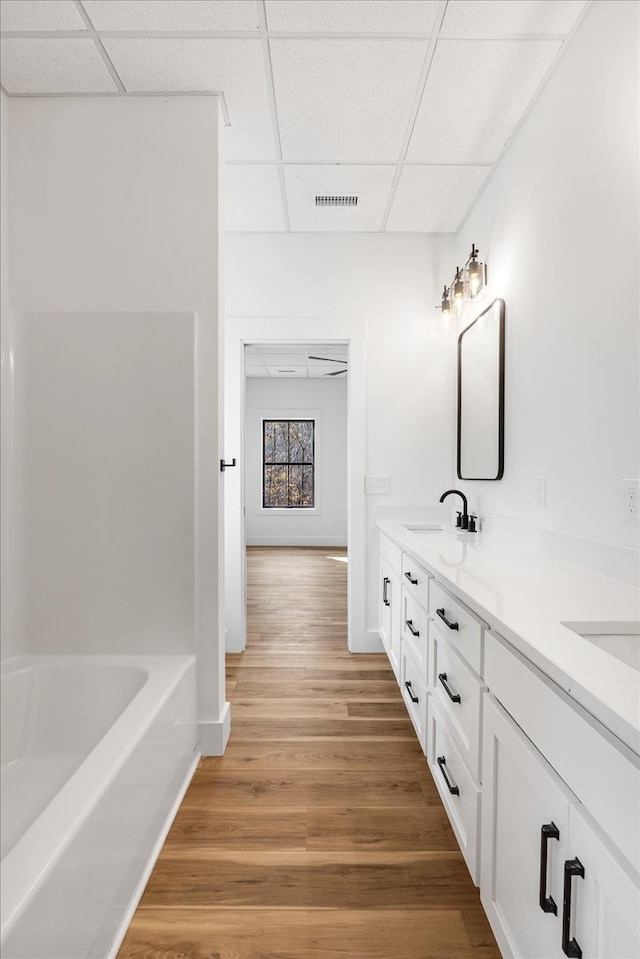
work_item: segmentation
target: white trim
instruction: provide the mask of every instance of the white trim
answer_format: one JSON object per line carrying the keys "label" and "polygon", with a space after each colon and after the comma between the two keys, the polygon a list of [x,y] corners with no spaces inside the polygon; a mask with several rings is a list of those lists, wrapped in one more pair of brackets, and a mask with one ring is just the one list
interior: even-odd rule
{"label": "white trim", "polygon": [[198,725],[198,742],[200,751],[203,756],[223,756],[230,734],[230,725],[231,715],[229,702],[225,702],[220,719],[216,720],[199,720]]}
{"label": "white trim", "polygon": [[346,537],[320,537],[310,536],[294,537],[284,535],[275,537],[267,537],[255,536],[247,537],[246,546],[299,546],[320,547],[328,549],[347,547],[348,542]]}
{"label": "white trim", "polygon": [[[258,473],[260,477],[258,501],[255,505],[255,514],[263,516],[268,515],[296,515],[318,516],[322,514],[321,486],[318,482],[318,472],[319,466],[322,462],[322,411],[318,408],[279,408],[270,406],[252,410],[260,418],[260,447],[258,461]],[[264,492],[263,488],[264,476],[264,451],[263,447],[264,429],[264,421],[285,420],[289,421],[302,420],[314,421],[313,493],[313,507],[263,507]],[[247,459],[247,452],[245,448],[245,459]]]}
{"label": "white trim", "polygon": [[[308,317],[230,316],[226,318],[225,447],[232,454],[243,449],[244,417],[244,343],[326,343],[344,342],[349,345],[348,408],[348,499],[347,520],[349,557],[348,570],[348,649],[352,652],[370,652],[370,640],[365,631],[365,580],[366,560],[365,549],[366,515],[363,477],[365,473],[365,402],[366,398],[365,357],[366,321],[359,317]],[[228,472],[225,490],[225,513],[226,621],[227,651],[239,652],[244,650],[246,643],[244,494],[244,461],[240,456],[239,470]]]}

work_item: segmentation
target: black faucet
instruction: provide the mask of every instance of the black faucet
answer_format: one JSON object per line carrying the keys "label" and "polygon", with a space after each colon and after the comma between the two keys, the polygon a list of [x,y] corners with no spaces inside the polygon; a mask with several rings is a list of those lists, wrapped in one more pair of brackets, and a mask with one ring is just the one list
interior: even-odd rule
{"label": "black faucet", "polygon": [[[440,503],[444,502],[446,497],[452,494],[457,494],[462,498],[463,506],[463,510],[459,526],[463,530],[469,530],[469,519],[467,498],[464,493],[456,489],[450,489],[442,494],[439,501]],[[458,514],[459,518],[460,514]]]}

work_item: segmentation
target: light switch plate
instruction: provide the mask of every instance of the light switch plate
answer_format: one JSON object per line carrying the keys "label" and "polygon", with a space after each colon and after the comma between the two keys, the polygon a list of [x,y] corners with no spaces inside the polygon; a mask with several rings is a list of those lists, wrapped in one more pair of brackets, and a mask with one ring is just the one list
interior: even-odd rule
{"label": "light switch plate", "polygon": [[390,492],[390,476],[365,476],[365,495],[388,495]]}

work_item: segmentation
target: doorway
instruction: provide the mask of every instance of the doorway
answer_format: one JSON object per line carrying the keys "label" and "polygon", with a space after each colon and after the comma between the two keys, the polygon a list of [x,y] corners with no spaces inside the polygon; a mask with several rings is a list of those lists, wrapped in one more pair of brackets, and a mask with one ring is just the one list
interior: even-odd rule
{"label": "doorway", "polygon": [[260,344],[273,350],[284,346],[302,348],[311,344],[319,348],[344,347],[348,366],[347,381],[347,511],[346,533],[348,556],[348,573],[347,648],[352,652],[369,652],[365,629],[365,508],[363,483],[364,469],[365,431],[364,324],[353,320],[317,318],[247,318],[229,317],[227,321],[225,360],[225,458],[237,457],[238,469],[227,472],[225,483],[225,646],[227,652],[240,652],[246,648],[246,587],[245,526],[246,520],[244,442],[246,416],[245,393],[245,347]]}

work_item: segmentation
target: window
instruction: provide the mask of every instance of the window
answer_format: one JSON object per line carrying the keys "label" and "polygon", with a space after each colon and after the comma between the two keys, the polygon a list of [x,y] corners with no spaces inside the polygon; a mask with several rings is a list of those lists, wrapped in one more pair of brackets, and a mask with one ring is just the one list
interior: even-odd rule
{"label": "window", "polygon": [[297,509],[314,507],[314,474],[315,420],[309,419],[302,420],[289,419],[285,420],[263,420],[263,508],[293,508]]}

